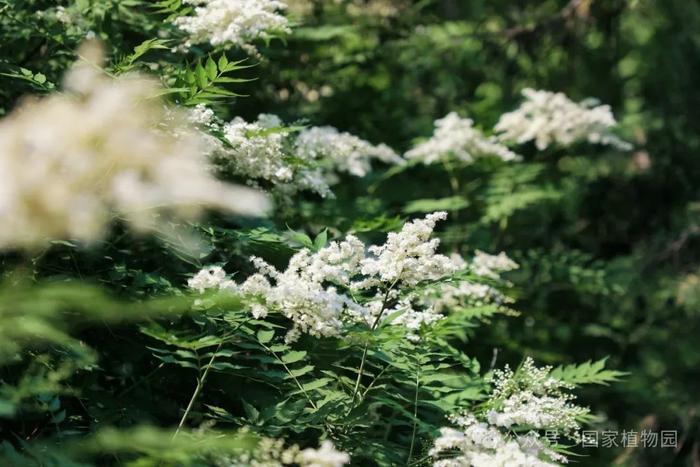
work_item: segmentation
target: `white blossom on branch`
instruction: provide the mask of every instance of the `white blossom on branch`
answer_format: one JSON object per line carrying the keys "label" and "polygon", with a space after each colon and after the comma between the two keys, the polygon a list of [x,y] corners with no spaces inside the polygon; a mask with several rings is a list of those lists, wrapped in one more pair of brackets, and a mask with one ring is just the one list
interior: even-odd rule
{"label": "white blossom on branch", "polygon": [[479,130],[473,126],[473,120],[460,117],[456,112],[452,112],[443,118],[435,121],[435,129],[431,138],[419,144],[405,154],[406,159],[418,160],[427,165],[437,163],[448,158],[453,158],[459,162],[469,164],[482,157],[495,157],[507,161],[517,161],[522,158],[510,150],[493,137],[487,137]]}
{"label": "white blossom on branch", "polygon": [[612,130],[617,123],[608,105],[594,105],[588,102],[575,103],[562,93],[526,88],[521,92],[525,99],[518,109],[501,116],[494,129],[501,141],[520,144],[533,141],[539,150],[543,150],[554,144],[565,147],[581,141],[597,144],[610,145],[622,150],[629,150],[632,146],[613,134]]}
{"label": "white blossom on branch", "polygon": [[268,39],[273,36],[290,32],[288,20],[278,12],[284,10],[287,6],[285,2],[276,0],[184,0],[183,3],[195,6],[193,14],[176,18],[174,24],[189,36],[184,46],[188,47],[194,44],[208,43],[214,46],[229,44],[246,48],[254,41],[262,39]]}

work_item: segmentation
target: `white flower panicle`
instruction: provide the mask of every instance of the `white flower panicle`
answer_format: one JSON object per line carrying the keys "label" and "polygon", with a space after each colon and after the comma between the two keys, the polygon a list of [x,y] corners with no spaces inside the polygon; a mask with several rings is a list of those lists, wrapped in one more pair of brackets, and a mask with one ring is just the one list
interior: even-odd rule
{"label": "white flower panicle", "polygon": [[259,214],[267,208],[266,198],[253,190],[217,181],[209,172],[206,157],[206,142],[188,122],[183,112],[168,108],[155,98],[159,89],[155,83],[140,76],[127,75],[117,79],[108,78],[99,68],[102,58],[101,48],[95,43],[87,43],[79,54],[92,62],[77,63],[65,78],[66,93],[51,95],[43,99],[27,101],[9,116],[0,121],[0,217],[3,227],[0,237],[0,247],[39,247],[48,240],[69,238],[87,242],[96,240],[105,232],[113,216],[119,216],[141,231],[155,228],[174,218],[193,219],[207,206],[248,214]]}
{"label": "white flower panicle", "polygon": [[371,160],[375,159],[388,164],[401,164],[406,162],[384,143],[376,146],[356,136],[346,132],[339,132],[336,128],[329,126],[321,127],[312,127],[301,131],[295,143],[295,155],[306,160],[323,160],[328,162],[332,169],[338,172],[344,172],[359,177],[363,177],[371,171]]}
{"label": "white flower panicle", "polygon": [[391,324],[404,326],[407,330],[406,338],[413,342],[418,342],[422,339],[419,333],[422,328],[431,326],[445,317],[435,307],[429,306],[421,306],[420,302],[416,303],[415,297],[411,296],[407,298],[400,300],[396,306],[385,315],[390,316],[395,312],[402,312],[397,317],[393,318]]}
{"label": "white flower panicle", "polygon": [[400,164],[404,161],[386,145],[375,146],[349,133],[342,133],[331,127],[313,127],[303,130],[297,135],[285,128],[278,116],[261,113],[256,121],[249,123],[239,117],[223,126],[222,130],[231,148],[219,147],[215,159],[218,164],[238,175],[269,182],[278,190],[285,193],[293,193],[300,190],[313,191],[324,197],[332,195],[330,185],[338,181],[336,172],[345,172],[358,177],[365,176],[371,169],[371,160],[376,159],[391,164]]}
{"label": "white flower panicle", "polygon": [[308,448],[301,451],[297,455],[295,459],[300,466],[307,467],[342,467],[350,462],[350,456],[346,453],[336,450],[332,442],[326,440],[322,442],[319,449]]}
{"label": "white flower panicle", "polygon": [[189,36],[184,46],[188,47],[194,44],[209,43],[214,46],[229,44],[245,48],[249,47],[252,42],[291,32],[286,18],[278,12],[286,8],[286,2],[275,0],[184,0],[184,4],[194,5],[193,15],[176,18],[174,24]]}
{"label": "white flower panicle", "polygon": [[[447,282],[426,290],[422,299],[424,303],[432,307],[436,313],[442,313],[452,310],[457,310],[470,306],[480,306],[492,304],[505,307],[514,301],[493,285],[469,280],[462,280],[453,282]],[[478,250],[470,262],[465,261],[460,255],[454,254],[450,257],[457,269],[471,271],[478,276],[483,277],[507,287],[513,285],[501,278],[500,273],[515,269],[519,266],[503,252],[498,255],[491,255]]]}
{"label": "white flower panicle", "polygon": [[[391,324],[406,327],[408,340],[420,341],[420,330],[429,327],[444,317],[446,312],[455,307],[485,303],[506,303],[507,299],[494,287],[465,281],[453,277],[457,271],[475,268],[460,257],[456,259],[437,253],[439,239],[431,238],[437,222],[446,218],[446,212],[437,212],[406,223],[400,231],[389,234],[384,244],[368,247],[355,236],[349,235],[342,241],[334,241],[317,251],[302,249],[291,258],[286,269],[281,271],[259,258],[251,258],[258,271],[238,286],[217,265],[205,268],[188,281],[189,287],[201,292],[208,289],[231,290],[241,294],[249,299],[251,313],[257,318],[262,318],[273,312],[283,315],[292,321],[293,326],[286,336],[287,342],[292,342],[304,334],[320,337],[340,336],[347,324],[359,323],[374,327],[382,318],[392,317]],[[498,272],[518,266],[503,254],[492,256],[479,251],[480,268],[487,268],[490,280],[499,279]],[[415,286],[434,283],[432,288]]]}
{"label": "white flower panicle", "polygon": [[374,286],[382,284],[396,284],[401,283],[408,286],[414,286],[421,282],[439,279],[454,272],[458,269],[454,262],[448,256],[435,253],[440,242],[438,238],[430,239],[437,222],[447,218],[447,212],[436,212],[428,215],[423,219],[419,219],[406,223],[400,232],[390,233],[384,245],[370,247],[369,252],[373,254],[362,262],[361,273],[369,278],[359,283],[363,287]]}
{"label": "white flower panicle", "polygon": [[[371,325],[382,316],[387,316],[396,311],[405,312],[392,323],[402,325],[415,332],[423,325],[429,325],[442,318],[429,307],[417,309],[410,303],[417,297],[409,295],[399,299],[398,288],[411,287],[423,282],[439,280],[453,273],[458,268],[449,257],[435,253],[439,240],[430,238],[437,221],[446,218],[446,213],[440,212],[406,223],[400,232],[390,234],[385,244],[367,248],[363,242],[351,235],[339,242],[333,242],[316,252],[304,249],[295,254],[284,271],[280,271],[258,257],[252,260],[258,271],[238,286],[232,284],[221,268],[214,266],[200,271],[188,283],[191,288],[201,291],[212,288],[234,290],[250,298],[252,312],[256,318],[264,317],[274,311],[290,319],[294,326],[287,336],[287,341],[293,341],[303,333],[318,337],[339,336],[346,323],[360,322]],[[355,294],[364,295],[364,299],[359,302],[353,298]]]}
{"label": "white flower panicle", "polygon": [[[461,307],[494,303],[501,305],[509,303],[509,299],[493,286],[455,278],[454,274],[461,270],[475,270],[492,280],[501,280],[499,273],[518,266],[503,253],[494,255],[478,252],[472,265],[460,257],[447,257],[436,252],[440,240],[431,238],[436,222],[446,218],[446,212],[437,212],[406,223],[400,231],[389,234],[385,244],[367,247],[356,237],[349,235],[341,242],[333,242],[316,252],[304,249],[295,254],[284,271],[280,271],[259,258],[251,258],[258,271],[239,286],[229,279],[220,267],[214,266],[203,269],[188,282],[190,288],[202,291],[207,289],[234,290],[250,298],[251,313],[259,319],[274,311],[290,319],[294,325],[285,338],[290,343],[303,333],[318,337],[341,335],[346,324],[360,322],[372,327],[382,318],[392,317],[391,324],[406,327],[408,340],[420,341],[420,329],[428,327],[445,317],[445,313]],[[432,287],[417,287],[420,283],[432,283]]]}
{"label": "white flower panicle", "polygon": [[217,463],[217,467],[281,467],[294,465],[300,467],[342,467],[350,463],[350,457],[347,453],[337,450],[332,442],[328,440],[322,441],[319,448],[310,448],[302,449],[295,444],[285,448],[285,439],[261,438],[254,451],[244,453],[234,458],[230,457],[219,459]]}
{"label": "white flower panicle", "polygon": [[274,183],[283,183],[290,182],[295,174],[292,168],[285,160],[284,141],[286,132],[282,129],[276,130],[281,124],[278,120],[260,114],[257,121],[250,123],[239,117],[237,117],[223,127],[225,138],[233,148],[223,156],[223,160],[229,164],[235,173],[252,178],[268,180]]}
{"label": "white flower panicle", "polygon": [[[465,413],[451,416],[450,420],[459,428],[444,427],[429,454],[438,460],[433,465],[439,467],[464,466],[509,466],[513,465],[548,466],[564,464],[568,462],[565,456],[552,450],[547,439],[541,436],[541,431],[555,431],[560,435],[575,439],[575,431],[580,428],[577,419],[587,414],[588,410],[570,403],[574,396],[567,392],[572,386],[550,376],[552,367],[537,368],[531,358],[527,358],[521,367],[514,373],[507,365],[503,371],[494,371],[494,389],[486,405],[491,408],[486,412],[486,420],[480,420],[473,414]],[[518,436],[514,433],[523,433],[528,430],[527,435]]]}
{"label": "white flower panicle", "polygon": [[622,150],[629,150],[632,146],[613,134],[611,130],[616,126],[616,121],[608,105],[592,105],[588,102],[575,103],[562,93],[526,88],[521,92],[525,99],[518,109],[501,116],[494,129],[501,141],[512,142],[519,144],[534,141],[538,149],[543,150],[553,144],[566,147],[583,140],[596,144],[610,145]]}
{"label": "white flower panicle", "polygon": [[471,282],[466,280],[455,283],[448,283],[442,284],[435,290],[428,290],[423,298],[424,303],[432,307],[435,313],[445,313],[449,311],[462,309],[469,306],[497,305],[501,307],[506,307],[514,301],[511,298],[505,295],[499,290],[491,285]]}
{"label": "white flower panicle", "polygon": [[528,357],[518,371],[514,373],[507,365],[503,371],[494,371],[495,388],[491,397],[493,407],[488,413],[489,422],[497,426],[508,428],[514,425],[520,425],[538,429],[557,430],[561,435],[571,434],[580,428],[577,419],[588,413],[588,409],[572,404],[574,396],[567,392],[572,386],[550,376],[551,367],[537,368],[532,359]]}
{"label": "white flower panicle", "polygon": [[484,422],[480,422],[473,416],[469,415],[451,416],[451,420],[459,429],[444,427],[440,429],[440,436],[434,440],[433,448],[428,452],[434,459],[433,467],[511,467],[516,466],[539,467],[553,467],[566,462],[564,457],[548,448],[538,435],[534,433],[520,438],[515,438]]}
{"label": "white flower panicle", "polygon": [[301,332],[317,337],[339,336],[343,329],[343,314],[345,310],[359,307],[349,297],[338,291],[336,287],[325,283],[326,277],[323,272],[329,272],[328,279],[334,279],[340,272],[342,265],[325,265],[318,254],[313,254],[308,250],[302,250],[292,257],[286,270],[281,272],[258,258],[254,259],[259,272],[246,280],[240,288],[243,293],[251,295],[259,301],[259,306],[252,309],[253,313],[265,317],[269,311],[277,311],[292,321],[294,326],[285,339],[290,343],[298,338]]}
{"label": "white flower panicle", "polygon": [[196,126],[205,127],[210,127],[214,125],[215,119],[215,115],[212,109],[203,104],[199,104],[194,107],[188,110],[187,118],[189,122]]}
{"label": "white flower panicle", "polygon": [[473,120],[460,117],[456,112],[452,112],[443,118],[435,121],[435,131],[431,138],[412,149],[405,154],[406,159],[417,159],[427,165],[436,163],[447,158],[453,158],[463,163],[473,163],[477,158],[488,157],[495,157],[507,161],[519,161],[521,157],[504,146],[495,138],[486,136],[473,126]]}
{"label": "white flower panicle", "polygon": [[500,273],[518,268],[518,264],[516,263],[507,256],[505,252],[502,252],[497,255],[491,255],[476,249],[475,255],[471,263],[471,268],[475,274],[492,279],[500,280]]}
{"label": "white flower panicle", "polygon": [[202,293],[209,289],[228,290],[236,290],[237,287],[234,281],[228,278],[225,271],[219,266],[210,266],[201,270],[194,276],[188,280],[188,287]]}
{"label": "white flower panicle", "polygon": [[267,181],[279,190],[289,193],[293,193],[299,190],[310,190],[324,197],[330,195],[330,189],[319,168],[315,167],[311,159],[291,158],[288,149],[290,132],[283,127],[283,123],[277,116],[269,114],[261,114],[255,122],[249,123],[238,117],[223,127],[223,133],[231,148],[221,148],[216,153],[215,159],[219,166],[230,169],[235,174],[257,180]]}
{"label": "white flower panicle", "polygon": [[58,6],[55,11],[55,15],[57,20],[66,25],[69,25],[74,21],[69,11],[63,6]]}

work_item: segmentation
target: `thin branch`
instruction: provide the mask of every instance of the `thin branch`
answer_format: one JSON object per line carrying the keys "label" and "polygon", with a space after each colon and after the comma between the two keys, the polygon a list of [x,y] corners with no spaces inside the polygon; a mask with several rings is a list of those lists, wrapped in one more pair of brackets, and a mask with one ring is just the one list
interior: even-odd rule
{"label": "thin branch", "polygon": [[[374,321],[369,331],[374,331],[378,325],[381,318],[386,308],[388,301],[390,292],[396,284],[401,276],[401,271],[397,276],[397,277],[386,291],[383,300],[381,309]],[[364,347],[358,374],[353,392],[352,401],[353,405],[358,394],[359,387],[367,356],[369,345],[369,340]],[[352,410],[354,408],[354,404],[351,409]]]}
{"label": "thin branch", "polygon": [[317,406],[300,383],[299,381],[290,370],[287,365],[283,362],[273,350],[261,342],[260,343],[263,347],[274,356],[277,361],[283,366],[285,370],[294,381],[300,390],[304,395],[315,410],[317,410]]}
{"label": "thin branch", "polygon": [[213,364],[219,350],[220,350],[224,342],[220,342],[213,354],[209,362],[204,369],[203,373],[197,379],[197,384],[192,396],[184,413],[172,438],[174,440],[183,426],[193,406],[203,387],[210,369]]}
{"label": "thin branch", "polygon": [[415,443],[415,439],[417,430],[417,426],[418,418],[417,420],[418,404],[419,387],[420,369],[420,364],[418,364],[416,372],[416,381],[414,399],[413,425],[412,434],[407,465],[410,465],[413,454]]}

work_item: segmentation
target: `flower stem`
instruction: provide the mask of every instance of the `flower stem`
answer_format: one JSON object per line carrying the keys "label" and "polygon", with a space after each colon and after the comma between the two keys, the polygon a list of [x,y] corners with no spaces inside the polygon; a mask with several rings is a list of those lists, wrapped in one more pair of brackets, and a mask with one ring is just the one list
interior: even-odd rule
{"label": "flower stem", "polygon": [[220,350],[224,342],[220,342],[208,363],[205,367],[202,373],[200,368],[201,375],[197,379],[197,383],[195,389],[184,413],[172,438],[174,440],[183,426],[193,406],[203,387],[210,369],[214,361],[219,350]]}
{"label": "flower stem", "polygon": [[418,405],[419,385],[420,369],[420,365],[418,365],[416,373],[416,381],[414,399],[413,425],[412,434],[407,465],[410,465],[414,449],[416,435],[417,429],[417,417]]}

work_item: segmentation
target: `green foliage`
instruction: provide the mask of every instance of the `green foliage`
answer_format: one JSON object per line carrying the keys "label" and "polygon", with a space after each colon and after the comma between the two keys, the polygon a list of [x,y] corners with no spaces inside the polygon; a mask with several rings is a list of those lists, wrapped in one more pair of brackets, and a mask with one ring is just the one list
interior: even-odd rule
{"label": "green foliage", "polygon": [[626,373],[613,370],[605,370],[604,368],[607,357],[598,361],[594,362],[589,361],[581,364],[572,364],[555,368],[550,374],[555,378],[568,383],[576,385],[591,384],[598,384],[607,385],[612,382],[619,381],[621,377]]}
{"label": "green foliage", "polygon": [[205,61],[199,60],[192,66],[186,68],[175,76],[174,88],[168,91],[178,93],[178,99],[183,105],[190,106],[201,104],[214,103],[218,100],[234,97],[240,95],[221,87],[225,84],[247,82],[252,80],[243,78],[234,78],[226,75],[242,69],[248,68],[253,65],[241,65],[245,60],[230,62],[223,53],[217,61],[210,56]]}

